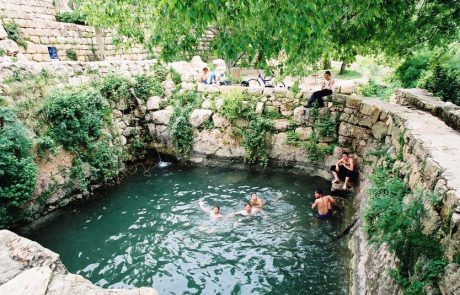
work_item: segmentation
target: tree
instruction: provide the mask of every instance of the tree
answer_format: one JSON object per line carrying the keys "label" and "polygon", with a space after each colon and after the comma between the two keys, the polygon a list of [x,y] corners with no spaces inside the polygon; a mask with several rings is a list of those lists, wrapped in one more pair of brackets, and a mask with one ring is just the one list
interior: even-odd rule
{"label": "tree", "polygon": [[305,71],[305,66],[314,64],[332,49],[344,61],[352,60],[357,53],[366,52],[383,52],[389,55],[403,55],[420,45],[437,46],[459,38],[460,10],[457,0],[427,0],[423,1],[381,0],[283,0],[273,1],[251,0],[188,0],[176,1],[154,0],[120,0],[116,1],[94,0],[82,0],[81,9],[87,14],[89,23],[105,28],[116,29],[119,43],[130,44],[136,42],[144,45],[151,50],[155,47],[161,48],[161,57],[166,60],[181,58],[187,58],[199,51],[199,42],[209,29],[214,30],[215,36],[209,44],[211,52],[228,60],[239,60],[243,53],[247,60],[259,62],[258,66],[265,67],[268,59],[278,59],[282,61],[281,68],[292,73]]}

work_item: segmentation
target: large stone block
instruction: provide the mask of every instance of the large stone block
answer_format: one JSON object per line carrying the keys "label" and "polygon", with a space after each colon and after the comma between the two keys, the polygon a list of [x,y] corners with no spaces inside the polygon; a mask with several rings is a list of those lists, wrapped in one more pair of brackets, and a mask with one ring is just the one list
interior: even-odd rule
{"label": "large stone block", "polygon": [[160,105],[161,99],[159,96],[153,96],[155,97],[150,97],[147,102],[147,110],[156,110],[160,109]]}
{"label": "large stone block", "polygon": [[19,48],[15,41],[8,39],[4,39],[6,40],[0,40],[0,48],[4,50],[7,56],[16,56],[19,52]]}
{"label": "large stone block", "polygon": [[7,38],[8,36],[2,25],[0,23],[0,40],[3,40]]}
{"label": "large stone block", "polygon": [[229,126],[230,125],[230,121],[225,117],[217,113],[216,113],[212,116],[213,122],[215,127],[220,128],[224,128]]}
{"label": "large stone block", "polygon": [[165,110],[161,110],[151,113],[151,120],[156,124],[160,124],[165,125],[169,124],[169,121],[173,111],[172,109],[163,109]]}
{"label": "large stone block", "polygon": [[277,131],[286,131],[288,129],[289,125],[289,120],[287,119],[274,119],[273,122],[274,126]]}
{"label": "large stone block", "polygon": [[190,116],[189,120],[192,126],[196,128],[202,125],[205,121],[209,120],[209,119],[213,113],[211,110],[207,109],[194,109],[190,115]]}
{"label": "large stone block", "polygon": [[387,135],[388,126],[384,123],[381,121],[379,121],[372,126],[372,133],[374,137],[375,138],[379,140]]}

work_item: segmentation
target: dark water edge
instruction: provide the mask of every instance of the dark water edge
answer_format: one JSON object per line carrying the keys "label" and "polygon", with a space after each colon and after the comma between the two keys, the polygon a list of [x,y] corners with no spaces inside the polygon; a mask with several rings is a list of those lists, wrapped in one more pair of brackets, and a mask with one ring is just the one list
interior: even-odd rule
{"label": "dark water edge", "polygon": [[[153,286],[163,294],[348,294],[348,258],[347,239],[335,239],[347,225],[351,215],[342,213],[327,222],[317,220],[310,206],[313,199],[313,190],[318,187],[328,191],[330,183],[321,178],[285,172],[281,169],[267,169],[263,171],[252,171],[220,168],[180,166],[176,165],[160,169],[155,169],[145,174],[141,171],[124,179],[119,186],[101,192],[98,198],[64,208],[58,216],[36,229],[29,237],[58,253],[69,271],[81,274],[102,287],[115,288],[127,288]],[[258,191],[267,202],[266,209],[269,218],[229,219],[220,223],[211,222],[208,216],[198,209],[197,201],[200,195],[210,204],[219,200],[225,215],[228,211],[240,209],[251,191]],[[155,212],[159,217],[149,218],[150,212]],[[174,179],[174,174],[179,175],[180,180]]]}

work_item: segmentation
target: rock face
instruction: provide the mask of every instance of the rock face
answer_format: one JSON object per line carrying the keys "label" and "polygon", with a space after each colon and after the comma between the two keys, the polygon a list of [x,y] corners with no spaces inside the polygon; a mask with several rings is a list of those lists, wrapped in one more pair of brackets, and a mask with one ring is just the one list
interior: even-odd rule
{"label": "rock face", "polygon": [[196,128],[200,126],[206,121],[210,118],[213,112],[211,110],[205,109],[196,109],[195,111],[194,109],[190,115],[190,124],[194,127]]}
{"label": "rock face", "polygon": [[79,275],[72,274],[67,271],[60,260],[59,255],[43,247],[37,243],[24,238],[6,230],[0,230],[0,294],[17,295],[100,295],[108,294],[133,295],[157,295],[156,289],[150,288],[145,288],[126,290],[119,290],[113,289],[109,290],[103,289],[94,285],[89,281]]}

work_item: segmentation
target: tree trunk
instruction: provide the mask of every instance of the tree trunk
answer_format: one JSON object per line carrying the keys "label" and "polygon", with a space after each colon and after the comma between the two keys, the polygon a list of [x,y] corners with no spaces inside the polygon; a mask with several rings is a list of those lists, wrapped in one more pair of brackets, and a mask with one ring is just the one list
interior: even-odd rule
{"label": "tree trunk", "polygon": [[341,65],[341,66],[340,70],[339,75],[343,75],[345,72],[346,66],[346,62],[343,61]]}
{"label": "tree trunk", "polygon": [[323,60],[323,69],[326,70],[331,68],[331,60],[327,57],[326,56]]}

